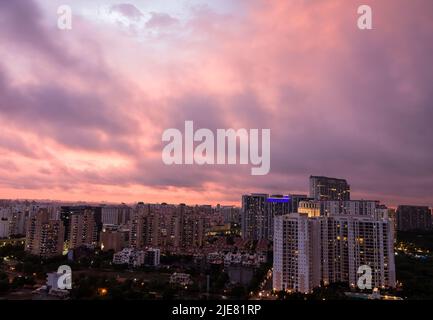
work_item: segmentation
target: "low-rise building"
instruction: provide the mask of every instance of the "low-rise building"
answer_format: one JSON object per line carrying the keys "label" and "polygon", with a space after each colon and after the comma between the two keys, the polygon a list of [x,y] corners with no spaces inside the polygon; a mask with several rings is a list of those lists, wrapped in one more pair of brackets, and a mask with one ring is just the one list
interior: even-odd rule
{"label": "low-rise building", "polygon": [[144,260],[144,265],[148,266],[152,266],[154,267],[159,266],[160,262],[160,249],[154,248],[150,248],[145,251]]}
{"label": "low-rise building", "polygon": [[134,248],[125,248],[119,252],[115,253],[113,256],[113,263],[121,265],[122,264],[132,265],[136,266],[140,265],[141,259],[140,260],[141,252],[143,251],[132,249]]}
{"label": "low-rise building", "polygon": [[191,285],[194,282],[192,282],[190,274],[182,273],[173,273],[170,277],[170,284],[177,284],[183,286]]}
{"label": "low-rise building", "polygon": [[113,255],[113,264],[125,264],[137,267],[145,265],[146,266],[152,266],[154,267],[160,265],[160,249],[152,248],[147,249],[143,250],[137,250],[133,248],[125,248],[119,252],[118,252]]}

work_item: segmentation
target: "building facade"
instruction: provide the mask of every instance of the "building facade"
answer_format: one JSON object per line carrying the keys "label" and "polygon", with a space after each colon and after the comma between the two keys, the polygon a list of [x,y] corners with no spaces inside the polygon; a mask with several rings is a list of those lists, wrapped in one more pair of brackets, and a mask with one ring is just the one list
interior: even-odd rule
{"label": "building facade", "polygon": [[50,216],[50,212],[46,209],[41,209],[29,219],[26,236],[25,251],[38,256],[45,257],[51,257],[61,255],[63,251],[64,239],[64,228],[63,223],[59,220],[53,220]]}
{"label": "building facade", "polygon": [[154,205],[140,203],[134,208],[130,223],[130,235],[129,239],[131,247],[139,249],[147,247],[155,247],[170,251],[174,251],[191,252],[202,247],[204,245],[208,216],[208,208],[199,206],[193,207],[182,204],[177,206],[164,204],[158,205]]}
{"label": "building facade", "polygon": [[432,229],[432,217],[431,210],[426,206],[416,206],[402,205],[398,207],[396,212],[397,222],[397,231],[426,231]]}
{"label": "building facade", "polygon": [[272,235],[271,229],[273,228],[272,222],[273,218],[269,212],[267,205],[268,194],[260,194],[254,193],[250,195],[242,195],[242,215],[241,219],[242,237],[245,239],[251,240],[270,239]]}
{"label": "building facade", "polygon": [[242,238],[249,240],[266,240],[273,241],[274,219],[277,216],[285,215],[289,213],[298,212],[298,205],[309,198],[305,195],[297,195],[293,194],[287,195],[273,195],[254,193],[249,195],[243,195],[242,200],[241,220],[242,234]]}
{"label": "building facade", "polygon": [[125,204],[121,204],[123,205],[115,206],[103,206],[101,209],[101,219],[103,224],[106,225],[106,224],[111,225],[124,225],[128,223],[130,219],[130,214],[131,208]]}
{"label": "building facade", "polygon": [[308,292],[312,289],[313,285],[310,278],[310,264],[309,264],[310,250],[309,245],[308,216],[303,214],[293,213],[275,217],[274,243],[273,286],[274,290]]}
{"label": "building facade", "polygon": [[299,213],[289,214],[275,218],[274,245],[274,272],[273,285],[275,290],[297,291],[306,293],[319,286],[337,282],[344,282],[355,288],[358,277],[358,268],[363,265],[368,265],[372,270],[372,286],[380,288],[395,287],[394,237],[393,222],[388,216],[388,209],[375,201],[313,201],[301,203]]}
{"label": "building facade", "polygon": [[[80,205],[78,206],[61,206],[59,217],[63,222],[65,229],[65,242],[67,247],[75,248],[80,245],[93,245],[99,241],[99,236],[103,226],[102,219],[102,208],[97,206]],[[83,237],[82,239],[78,239],[78,237]]]}
{"label": "building facade", "polygon": [[97,224],[93,210],[89,209],[85,209],[84,212],[73,213],[70,217],[69,247],[71,249],[76,248],[82,246],[96,246],[98,242],[98,228]]}
{"label": "building facade", "polygon": [[321,176],[310,176],[310,198],[317,200],[350,200],[350,186],[345,179],[333,178]]}
{"label": "building facade", "polygon": [[100,246],[102,251],[107,251],[112,250],[115,252],[121,251],[124,248],[128,246],[129,231],[120,230],[116,227],[110,228],[109,226],[105,226],[100,236]]}

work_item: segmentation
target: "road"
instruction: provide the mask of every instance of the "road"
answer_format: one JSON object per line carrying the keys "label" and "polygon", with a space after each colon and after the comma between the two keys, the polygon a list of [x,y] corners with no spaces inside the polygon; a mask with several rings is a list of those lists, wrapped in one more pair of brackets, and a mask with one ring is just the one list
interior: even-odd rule
{"label": "road", "polygon": [[276,300],[277,296],[272,293],[272,269],[273,268],[269,269],[259,287],[258,291],[253,293],[250,298],[250,300]]}

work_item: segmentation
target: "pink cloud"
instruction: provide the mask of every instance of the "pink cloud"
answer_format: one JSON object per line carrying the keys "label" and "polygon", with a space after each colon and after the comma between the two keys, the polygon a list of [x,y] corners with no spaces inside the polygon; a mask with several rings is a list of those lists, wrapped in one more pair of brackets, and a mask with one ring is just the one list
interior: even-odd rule
{"label": "pink cloud", "polygon": [[[4,45],[0,52],[4,58],[0,63],[0,120],[6,134],[0,142],[0,162],[11,168],[17,168],[16,172],[6,172],[0,186],[3,197],[24,197],[84,200],[196,202],[238,202],[242,193],[261,191],[282,193],[307,191],[307,178],[311,173],[345,177],[351,182],[355,196],[382,199],[393,205],[401,201],[428,204],[433,187],[433,146],[431,121],[433,97],[431,87],[433,70],[429,58],[433,54],[431,14],[433,7],[428,1],[369,1],[374,11],[374,31],[363,32],[356,28],[356,3],[351,1],[300,1],[249,1],[241,13],[219,14],[202,7],[191,12],[192,18],[184,24],[176,24],[176,32],[153,37],[142,34],[127,36],[113,25],[101,25],[78,16],[72,32],[63,34],[47,25],[43,11],[34,4],[30,7],[36,14],[22,25],[14,24],[12,17],[27,17],[20,1],[0,4],[0,39]],[[272,133],[271,173],[264,177],[251,177],[247,167],[167,167],[161,163],[161,131],[173,127],[182,128],[184,120],[193,120],[198,127],[215,128],[270,128]],[[154,15],[154,26],[166,26],[176,22],[166,14]],[[32,39],[30,43],[25,30],[32,30]],[[12,63],[19,52],[21,64]]]}

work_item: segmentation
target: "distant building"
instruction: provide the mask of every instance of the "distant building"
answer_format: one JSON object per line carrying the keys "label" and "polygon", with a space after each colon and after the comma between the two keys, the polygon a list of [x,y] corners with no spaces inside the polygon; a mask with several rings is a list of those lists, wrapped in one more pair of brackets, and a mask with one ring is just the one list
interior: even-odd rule
{"label": "distant building", "polygon": [[98,228],[97,224],[93,210],[89,209],[85,209],[84,212],[79,212],[71,214],[70,217],[69,248],[73,249],[82,246],[96,246],[98,242]]}
{"label": "distant building", "polygon": [[240,209],[234,206],[221,206],[219,209],[223,216],[224,223],[229,224],[227,223],[234,224],[240,224],[240,219],[241,221],[240,214]]}
{"label": "distant building", "polygon": [[[179,205],[180,232],[180,247],[184,250],[190,248],[200,248],[204,245],[205,231],[205,213],[201,213],[194,210],[194,208],[183,205]],[[207,206],[205,210],[209,210]]]}
{"label": "distant building", "polygon": [[193,251],[202,247],[204,243],[205,232],[206,228],[206,216],[207,206],[203,207],[199,206],[195,207],[187,206],[183,204],[177,206],[161,204],[157,205],[138,203],[134,209],[131,217],[130,226],[130,246],[137,249],[142,249],[146,247],[157,247],[172,251]]}
{"label": "distant building", "polygon": [[95,253],[94,248],[93,248],[89,246],[81,246],[71,249],[69,249],[67,255],[69,261],[78,261],[81,259],[92,259]]}
{"label": "distant building", "polygon": [[27,229],[26,238],[25,251],[37,256],[46,257],[50,257],[62,254],[64,241],[64,226],[60,220],[54,220],[50,219],[50,214],[47,209],[41,209],[30,218]]}
{"label": "distant building", "polygon": [[272,217],[285,214],[290,212],[291,208],[291,200],[289,196],[279,195],[270,195],[266,200],[266,209],[268,212]]}
{"label": "distant building", "polygon": [[26,228],[28,219],[30,215],[30,214],[29,210],[25,207],[21,206],[19,207],[15,207],[12,212],[10,218],[10,234],[13,235],[25,235],[26,233]]}
{"label": "distant building", "polygon": [[120,251],[125,248],[128,244],[127,240],[129,235],[129,230],[122,231],[117,228],[110,228],[107,224],[104,228],[100,235],[100,242],[101,250],[106,251],[113,250],[116,252]]}
{"label": "distant building", "polygon": [[131,248],[125,248],[119,252],[115,253],[113,256],[113,263],[116,264],[125,264],[135,266],[140,266],[144,264],[144,253],[142,250],[138,250]]}
{"label": "distant building", "polygon": [[[336,201],[329,201],[310,200],[306,201],[300,201],[298,212],[308,214],[309,217],[318,216],[322,216],[349,215],[371,216],[387,214],[388,210],[386,207],[380,205],[380,202],[375,200],[358,200]],[[378,210],[380,209],[386,209],[384,210]]]}
{"label": "distant building", "polygon": [[310,197],[316,200],[350,200],[350,186],[345,179],[334,178],[319,176],[310,176]]}
{"label": "distant building", "polygon": [[396,212],[397,220],[397,231],[415,231],[432,230],[432,213],[428,206],[418,206],[402,205],[398,207]]}
{"label": "distant building", "polygon": [[15,202],[9,203],[0,203],[0,238],[7,238],[11,236],[24,235],[26,234],[26,224],[30,215],[27,205],[25,203]]}
{"label": "distant building", "polygon": [[[65,228],[65,234],[64,239],[67,245],[75,247],[83,244],[87,245],[91,244],[92,245],[99,241],[99,234],[102,230],[102,226],[101,207],[97,207],[85,205],[80,205],[76,206],[62,206],[60,209],[60,216]],[[84,239],[78,239],[77,236],[84,236]],[[72,231],[76,233],[72,236]],[[92,218],[89,218],[91,214]]]}
{"label": "distant building", "polygon": [[194,282],[192,282],[190,274],[182,273],[173,273],[170,277],[170,284],[177,284],[183,286],[191,285]]}
{"label": "distant building", "polygon": [[111,205],[109,206],[103,206],[101,209],[101,219],[103,224],[106,225],[106,224],[111,225],[123,225],[128,223],[130,219],[130,214],[131,208],[128,206],[124,204],[116,206]]}
{"label": "distant building", "polygon": [[245,239],[254,240],[267,239],[271,239],[273,231],[273,218],[271,213],[268,209],[268,202],[269,194],[262,194],[254,193],[252,194],[242,196],[242,220],[241,218],[242,236]]}
{"label": "distant building", "polygon": [[299,204],[298,211],[296,212],[305,214],[309,217],[317,217],[321,215],[322,215],[321,206],[321,202],[317,200],[311,200],[309,201],[301,201]]}
{"label": "distant building", "polygon": [[8,238],[10,235],[10,222],[11,224],[9,213],[5,211],[0,211],[0,239],[4,238]]}
{"label": "distant building", "polygon": [[143,265],[148,266],[157,267],[160,263],[160,250],[155,248],[150,248],[143,250],[137,250],[133,248],[125,248],[119,252],[115,253],[113,257],[113,264],[125,264],[136,267],[143,266]]}
{"label": "distant building", "polygon": [[289,212],[287,213],[294,213],[298,212],[298,208],[301,201],[305,201],[310,199],[307,195],[289,194]]}
{"label": "distant building", "polygon": [[393,226],[394,234],[396,234],[398,230],[397,229],[397,218],[396,209],[389,208],[388,211],[388,216],[392,222]]}
{"label": "distant building", "polygon": [[253,194],[242,196],[242,217],[241,221],[242,233],[242,238],[250,240],[273,240],[273,225],[274,217],[298,211],[298,207],[300,202],[309,198],[305,195],[297,195],[293,194],[289,195],[273,195],[253,193]]}
{"label": "distant building", "polygon": [[160,249],[152,248],[150,248],[145,251],[144,261],[144,265],[148,266],[152,266],[154,267],[159,266],[160,262]]}

